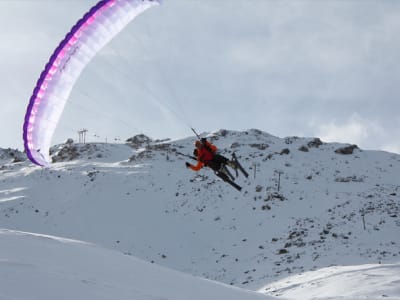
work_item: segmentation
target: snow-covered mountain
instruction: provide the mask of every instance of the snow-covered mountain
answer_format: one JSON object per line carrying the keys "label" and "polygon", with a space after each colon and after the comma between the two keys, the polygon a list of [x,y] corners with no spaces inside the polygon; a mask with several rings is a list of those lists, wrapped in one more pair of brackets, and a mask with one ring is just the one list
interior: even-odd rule
{"label": "snow-covered mountain", "polygon": [[[322,142],[319,138],[277,137],[254,129],[242,132],[223,130],[203,135],[215,143],[228,158],[234,151],[250,175],[247,179],[240,175],[235,181],[244,188],[239,192],[220,180],[208,168],[195,173],[185,168],[185,163],[192,152],[194,139],[154,141],[141,135],[129,139],[126,144],[75,144],[70,141],[52,148],[54,164],[49,168],[43,169],[20,159],[21,153],[9,149],[0,151],[0,228],[17,231],[30,232],[82,241],[93,244],[100,249],[129,257],[133,257],[174,270],[244,289],[296,299],[289,291],[298,292],[299,287],[307,287],[307,292],[316,299],[312,286],[323,287],[322,278],[345,273],[339,266],[352,266],[353,274],[366,274],[370,268],[359,265],[382,263],[373,270],[384,269],[388,279],[381,282],[391,287],[382,297],[400,297],[400,291],[394,287],[399,280],[400,245],[400,184],[398,178],[400,171],[400,155],[379,151],[363,151],[356,146]],[[361,286],[358,294],[344,293],[349,297],[363,297]],[[2,250],[0,260],[7,261],[7,251]],[[17,235],[16,247],[23,243],[21,235]],[[342,296],[337,294],[324,294],[319,297]],[[41,239],[35,238],[34,245],[39,247]],[[303,290],[299,299],[305,299]],[[7,239],[12,239],[8,230]],[[6,238],[3,232],[0,241]]]}

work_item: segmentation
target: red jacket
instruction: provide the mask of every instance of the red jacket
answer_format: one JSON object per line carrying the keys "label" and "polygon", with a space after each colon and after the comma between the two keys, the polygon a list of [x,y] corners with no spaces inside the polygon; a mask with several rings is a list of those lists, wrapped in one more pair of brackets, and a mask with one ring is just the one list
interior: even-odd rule
{"label": "red jacket", "polygon": [[211,143],[207,141],[206,140],[205,145],[204,145],[199,148],[197,148],[197,166],[191,165],[190,164],[190,168],[195,171],[198,171],[205,166],[208,162],[212,160],[217,151],[218,150],[216,146]]}

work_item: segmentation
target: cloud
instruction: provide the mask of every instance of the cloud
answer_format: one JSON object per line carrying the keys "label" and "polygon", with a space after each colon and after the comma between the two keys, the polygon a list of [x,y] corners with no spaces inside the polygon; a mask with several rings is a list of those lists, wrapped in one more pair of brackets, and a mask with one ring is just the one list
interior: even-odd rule
{"label": "cloud", "polygon": [[[339,121],[333,120],[326,123],[321,123],[318,125],[317,134],[323,140],[327,142],[342,142],[361,145],[368,145],[374,149],[372,141],[376,141],[375,137],[384,135],[384,130],[378,123],[368,120],[361,118],[357,113],[353,113],[348,119],[343,121]],[[315,127],[315,124],[311,125]]]}
{"label": "cloud", "polygon": [[[224,128],[241,129],[256,127],[278,136],[297,135],[301,132],[308,136],[317,134],[331,141],[358,143],[361,148],[386,149],[399,149],[393,141],[398,140],[400,123],[399,113],[400,41],[397,37],[400,27],[400,1],[385,1],[365,0],[361,6],[359,1],[286,1],[235,0],[234,6],[230,0],[212,0],[192,1],[170,0],[163,5],[148,11],[125,30],[89,64],[75,86],[71,96],[72,103],[83,103],[101,112],[108,110],[132,126],[133,112],[143,116],[139,127],[155,129],[149,134],[158,137],[173,137],[187,128],[188,120],[202,131]],[[1,138],[5,146],[20,144],[21,119],[34,84],[57,43],[90,6],[94,1],[60,1],[54,4],[50,1],[0,1],[0,25],[4,25],[0,35],[5,43],[0,45],[0,78],[4,83],[0,95],[3,105],[8,101],[13,101],[14,114],[4,110],[0,111],[0,127],[16,127],[13,134],[6,134]],[[62,117],[85,121],[87,112],[77,110]],[[157,110],[158,124],[167,124],[179,116],[176,128],[154,124],[153,119],[144,116],[154,115]],[[119,126],[115,123],[110,130],[121,135],[127,126]],[[107,103],[118,104],[109,109]],[[87,93],[93,100],[81,95]],[[150,113],[144,111],[145,105]]]}

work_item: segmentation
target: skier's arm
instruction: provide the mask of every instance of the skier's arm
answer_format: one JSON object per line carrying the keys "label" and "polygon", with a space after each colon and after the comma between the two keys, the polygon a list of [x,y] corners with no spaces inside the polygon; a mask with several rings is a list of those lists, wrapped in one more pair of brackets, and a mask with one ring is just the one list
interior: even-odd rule
{"label": "skier's arm", "polygon": [[189,166],[188,167],[194,171],[199,171],[202,167],[203,169],[204,163],[200,161],[198,161],[196,165],[189,164]]}

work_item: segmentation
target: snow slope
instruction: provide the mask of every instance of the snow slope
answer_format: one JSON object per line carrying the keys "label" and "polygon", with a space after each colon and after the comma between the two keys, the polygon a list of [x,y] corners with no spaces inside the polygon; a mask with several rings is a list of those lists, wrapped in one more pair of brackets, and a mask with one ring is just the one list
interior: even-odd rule
{"label": "snow slope", "polygon": [[290,277],[268,285],[261,290],[267,293],[271,293],[276,296],[284,297],[286,299],[302,299],[302,300],[315,299],[400,299],[400,264],[386,264],[382,265],[341,266],[324,268],[317,271],[312,271]]}
{"label": "snow slope", "polygon": [[234,151],[251,175],[247,179],[240,175],[236,181],[244,187],[240,193],[218,179],[208,170],[204,169],[197,174],[185,168],[184,162],[190,159],[177,153],[191,154],[194,138],[159,142],[137,139],[129,144],[111,144],[61,145],[53,149],[56,162],[48,169],[39,168],[25,161],[13,163],[11,157],[1,157],[0,178],[0,228],[32,232],[80,240],[189,274],[248,289],[265,291],[263,287],[290,276],[333,266],[354,266],[368,264],[395,264],[399,262],[400,249],[399,221],[400,205],[399,191],[400,155],[379,151],[364,151],[350,145],[323,143],[318,139],[293,137],[281,138],[254,129],[241,132],[222,130],[207,135],[228,156]]}
{"label": "snow slope", "polygon": [[42,300],[65,299],[111,299],[162,300],[213,299],[235,299],[239,300],[270,299],[254,292],[247,291],[176,272],[127,256],[115,251],[101,248],[95,245],[84,242],[51,236],[6,230],[0,230],[0,299],[38,299]]}

